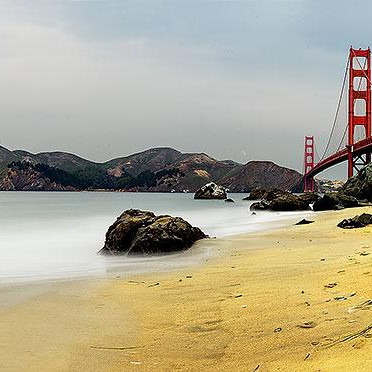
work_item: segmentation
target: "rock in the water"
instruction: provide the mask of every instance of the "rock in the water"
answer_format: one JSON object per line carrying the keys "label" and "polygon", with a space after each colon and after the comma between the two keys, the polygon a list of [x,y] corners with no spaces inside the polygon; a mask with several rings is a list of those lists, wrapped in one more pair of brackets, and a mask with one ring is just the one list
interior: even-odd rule
{"label": "rock in the water", "polygon": [[174,217],[167,215],[156,216],[151,212],[131,209],[123,212],[109,228],[106,234],[106,238],[104,246],[99,252],[100,254],[117,255],[138,255],[149,254],[170,253],[180,251],[191,247],[196,241],[207,237],[199,228],[191,226],[188,222],[179,217]]}
{"label": "rock in the water", "polygon": [[358,200],[354,197],[340,193],[330,193],[326,194],[314,203],[313,208],[314,211],[332,210],[336,210],[346,208],[350,208],[359,206]]}
{"label": "rock in the water", "polygon": [[342,192],[347,195],[352,196],[360,200],[365,199],[372,203],[372,162],[360,170],[360,172],[355,176],[349,179],[346,183],[342,188]]}
{"label": "rock in the water", "polygon": [[287,211],[304,210],[308,210],[309,208],[309,203],[308,203],[300,197],[292,194],[290,193],[285,193],[278,197],[273,199],[270,203],[270,209],[274,211]]}
{"label": "rock in the water", "polygon": [[294,225],[305,225],[313,223],[315,221],[305,220],[307,219],[303,219],[301,220]]}
{"label": "rock in the water", "polygon": [[196,191],[194,195],[194,199],[227,199],[227,195],[226,190],[225,188],[216,184],[212,182],[210,182],[202,187]]}
{"label": "rock in the water", "polygon": [[233,203],[234,203],[234,200],[230,198],[228,198],[224,200],[226,201],[224,202]]}
{"label": "rock in the water", "polygon": [[372,224],[372,215],[370,214],[364,213],[360,215],[357,215],[354,217],[350,219],[345,219],[340,222],[337,226],[341,228],[347,229],[364,227],[370,224]]}

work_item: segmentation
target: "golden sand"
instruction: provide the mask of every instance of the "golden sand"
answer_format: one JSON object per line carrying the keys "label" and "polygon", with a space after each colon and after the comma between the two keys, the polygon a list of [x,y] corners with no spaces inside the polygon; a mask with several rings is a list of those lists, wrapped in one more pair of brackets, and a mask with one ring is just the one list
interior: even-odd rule
{"label": "golden sand", "polygon": [[114,278],[54,285],[53,289],[0,311],[0,371],[13,371],[259,371],[372,371],[372,254],[371,227],[349,230],[340,229],[335,226],[342,218],[351,217],[364,211],[371,212],[371,208],[359,208],[313,215],[314,224],[299,226],[288,224],[285,228],[226,239],[210,240],[203,243],[220,250],[220,257],[211,260],[200,266],[177,272],[149,274],[132,278]]}

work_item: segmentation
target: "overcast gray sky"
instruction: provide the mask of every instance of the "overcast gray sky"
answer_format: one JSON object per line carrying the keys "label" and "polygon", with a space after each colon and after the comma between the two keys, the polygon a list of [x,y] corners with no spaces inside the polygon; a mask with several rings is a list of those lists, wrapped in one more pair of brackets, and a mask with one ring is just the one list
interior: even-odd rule
{"label": "overcast gray sky", "polygon": [[[230,158],[240,162],[252,160],[270,160],[302,171],[303,135],[315,135],[321,153],[332,123],[345,66],[349,45],[366,48],[372,39],[369,27],[372,1],[316,0],[168,0],[34,1],[0,0],[0,144],[11,149],[26,149],[34,152],[50,150],[66,150],[96,161],[102,161],[157,146],[170,146],[184,152],[205,152],[220,159]],[[345,114],[338,126],[346,125]]]}

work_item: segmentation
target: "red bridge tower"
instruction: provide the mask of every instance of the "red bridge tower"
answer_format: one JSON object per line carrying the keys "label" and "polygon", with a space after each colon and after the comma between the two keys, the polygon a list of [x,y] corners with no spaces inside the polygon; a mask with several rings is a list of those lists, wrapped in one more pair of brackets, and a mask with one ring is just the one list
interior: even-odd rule
{"label": "red bridge tower", "polygon": [[[371,154],[369,153],[365,155],[355,155],[353,149],[355,142],[355,129],[358,125],[364,127],[364,132],[365,138],[371,137],[371,59],[370,48],[364,50],[360,49],[353,49],[351,46],[350,50],[349,63],[349,75],[348,130],[348,142],[347,146],[348,152],[348,178],[353,176],[354,170],[359,171],[361,167],[367,164],[371,161]],[[357,100],[363,101],[364,113],[356,115],[355,111],[355,105]],[[360,58],[364,58],[364,62],[360,63]],[[358,90],[361,86],[366,89],[362,90]],[[355,88],[357,85],[357,91]]]}

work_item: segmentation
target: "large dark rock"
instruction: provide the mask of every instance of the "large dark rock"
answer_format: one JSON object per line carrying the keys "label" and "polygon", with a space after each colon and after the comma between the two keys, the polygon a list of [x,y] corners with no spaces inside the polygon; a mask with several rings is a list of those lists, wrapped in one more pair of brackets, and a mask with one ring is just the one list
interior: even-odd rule
{"label": "large dark rock", "polygon": [[106,238],[104,246],[99,252],[101,254],[116,255],[132,255],[155,254],[176,252],[184,250],[192,246],[196,241],[207,237],[199,228],[191,226],[188,222],[179,217],[174,217],[167,215],[156,216],[151,212],[131,209],[123,212],[109,228],[106,234]]}
{"label": "large dark rock", "polygon": [[340,222],[337,226],[341,228],[347,229],[364,227],[370,224],[372,224],[372,215],[370,214],[364,213],[360,215],[357,215],[354,217],[350,219],[345,219]]}
{"label": "large dark rock", "polygon": [[279,189],[264,190],[262,189],[256,189],[253,193],[253,199],[259,198],[263,199],[261,201],[253,203],[250,207],[251,210],[261,210],[284,211],[309,210],[310,198],[305,196],[298,196],[288,192],[283,191]]}
{"label": "large dark rock", "polygon": [[243,198],[243,200],[263,200],[270,201],[277,197],[281,196],[282,195],[286,192],[277,188],[266,189],[258,187],[257,187],[253,189],[252,189],[248,197]]}
{"label": "large dark rock", "polygon": [[227,199],[227,195],[226,190],[225,188],[216,184],[212,182],[211,182],[207,184],[206,184],[196,191],[194,195],[194,199]]}
{"label": "large dark rock", "polygon": [[285,193],[278,197],[277,197],[270,201],[269,206],[270,204],[270,209],[274,211],[289,211],[302,210],[306,210],[310,209],[309,207],[309,203],[305,200],[298,196],[290,193]]}
{"label": "large dark rock", "polygon": [[342,193],[330,193],[326,194],[314,203],[313,208],[314,211],[335,210],[347,208],[358,207],[359,203],[356,198]]}
{"label": "large dark rock", "polygon": [[360,170],[360,172],[355,176],[349,179],[346,183],[342,188],[342,191],[344,194],[352,196],[360,200],[367,200],[372,203],[372,162]]}

